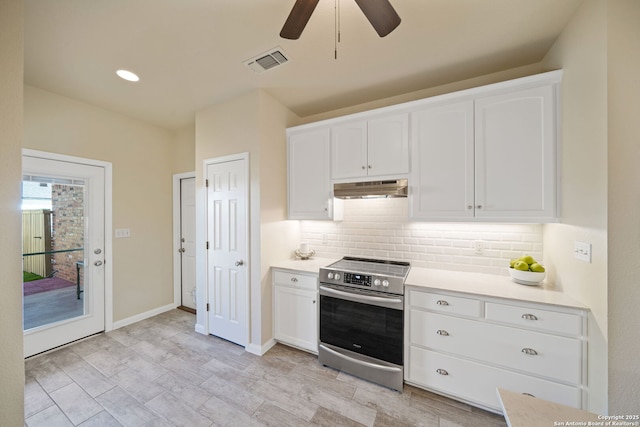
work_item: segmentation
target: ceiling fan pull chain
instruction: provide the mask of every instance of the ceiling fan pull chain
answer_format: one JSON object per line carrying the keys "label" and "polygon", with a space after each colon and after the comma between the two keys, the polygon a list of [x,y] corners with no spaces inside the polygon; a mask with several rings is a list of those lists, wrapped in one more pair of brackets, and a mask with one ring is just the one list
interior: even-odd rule
{"label": "ceiling fan pull chain", "polygon": [[334,0],[334,59],[337,60],[338,50],[338,44],[340,41],[340,7],[339,0]]}

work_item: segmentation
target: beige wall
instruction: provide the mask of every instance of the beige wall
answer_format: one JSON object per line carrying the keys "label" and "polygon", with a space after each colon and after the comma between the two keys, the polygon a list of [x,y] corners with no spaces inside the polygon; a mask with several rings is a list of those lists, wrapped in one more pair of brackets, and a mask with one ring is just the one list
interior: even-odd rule
{"label": "beige wall", "polygon": [[[592,311],[589,321],[589,410],[601,413],[607,412],[607,85],[606,42],[607,38],[606,3],[600,0],[585,0],[543,61],[543,67],[551,69],[560,68],[564,69],[561,98],[561,208],[562,224],[545,224],[543,231],[544,262],[550,279],[560,289],[589,306]],[[592,263],[586,263],[574,258],[574,241],[592,243]]]}
{"label": "beige wall", "polygon": [[131,118],[29,86],[25,86],[24,131],[24,147],[39,150],[111,162],[113,166],[113,228],[130,228],[131,238],[113,239],[113,318],[115,322],[173,303],[172,262],[172,176],[174,169],[174,133]]}
{"label": "beige wall", "polygon": [[304,124],[370,110],[407,102],[467,89],[532,75],[544,71],[539,63],[533,64],[477,77],[444,85],[429,88],[417,91],[377,100],[372,102],[356,105],[311,116],[306,116],[300,119],[297,124]]}
{"label": "beige wall", "polygon": [[[297,224],[281,223],[286,217],[286,147],[285,130],[295,116],[262,90],[258,90],[196,113],[196,176],[199,212],[204,212],[204,191],[202,184],[204,177],[203,162],[208,159],[246,152],[250,154],[250,257],[250,297],[251,323],[250,346],[261,346],[271,339],[271,286],[268,277],[269,264],[272,260],[290,257],[285,248],[294,248],[298,235],[290,232]],[[202,268],[198,267],[198,301],[204,303],[204,277]],[[206,321],[205,312],[199,306],[197,323],[202,327]],[[196,262],[199,267],[204,265],[204,253],[200,252]],[[204,229],[204,218],[201,214],[196,224],[198,229]],[[196,244],[204,248],[204,237],[199,237],[202,241]]]}
{"label": "beige wall", "polygon": [[637,415],[640,411],[640,279],[640,80],[640,2],[636,0],[609,0],[608,5],[608,154],[609,166],[608,183],[609,197],[608,201],[609,289],[609,414]]}
{"label": "beige wall", "polygon": [[23,6],[21,1],[7,0],[0,0],[0,183],[0,234],[1,238],[0,251],[0,290],[1,294],[0,305],[0,424],[10,426],[22,426],[24,422],[24,378],[22,317],[21,236],[20,194],[23,92]]}
{"label": "beige wall", "polygon": [[195,171],[195,125],[190,125],[179,129],[175,133],[173,149],[174,162],[173,169],[173,174],[191,172]]}

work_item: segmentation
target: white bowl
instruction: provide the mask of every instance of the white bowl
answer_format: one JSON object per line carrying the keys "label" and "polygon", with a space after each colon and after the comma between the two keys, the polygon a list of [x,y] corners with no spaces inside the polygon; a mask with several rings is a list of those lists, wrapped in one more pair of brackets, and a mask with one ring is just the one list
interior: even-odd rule
{"label": "white bowl", "polygon": [[517,270],[513,268],[509,268],[509,272],[511,277],[514,282],[525,285],[537,285],[541,283],[544,279],[547,273],[543,272],[539,272],[525,271]]}

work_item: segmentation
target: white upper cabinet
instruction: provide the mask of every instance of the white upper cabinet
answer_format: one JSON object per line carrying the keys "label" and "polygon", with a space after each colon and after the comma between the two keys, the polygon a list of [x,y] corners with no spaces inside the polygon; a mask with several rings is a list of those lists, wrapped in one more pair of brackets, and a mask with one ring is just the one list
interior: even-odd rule
{"label": "white upper cabinet", "polygon": [[350,122],[333,126],[331,138],[331,179],[342,179],[372,177],[382,177],[392,175],[400,175],[409,173],[409,155],[408,114],[404,113],[378,117],[374,119]]}
{"label": "white upper cabinet", "polygon": [[494,85],[476,93],[448,97],[419,106],[412,114],[412,173],[410,183],[410,214],[412,219],[451,221],[464,221],[475,220],[517,222],[554,222],[558,220],[557,196],[558,179],[557,172],[557,152],[556,93],[559,74],[551,73],[550,81],[521,79],[503,84]]}
{"label": "white upper cabinet", "polygon": [[329,127],[302,132],[292,133],[288,135],[288,197],[289,219],[332,219],[333,211],[332,206],[332,191],[330,181],[330,154]]}
{"label": "white upper cabinet", "polygon": [[474,218],[474,138],[473,134],[474,116],[473,100],[444,105],[436,106],[412,113],[412,121],[413,159],[411,184],[414,190],[410,199],[412,217],[424,219],[461,218]]}
{"label": "white upper cabinet", "polygon": [[465,90],[288,129],[289,147],[289,219],[341,219],[340,202],[333,198],[332,184],[351,181],[381,180],[409,177],[409,215],[412,220],[443,221],[477,221],[542,223],[559,221],[558,191],[559,181],[557,134],[559,130],[557,102],[562,71],[553,71],[532,76]]}
{"label": "white upper cabinet", "polygon": [[331,132],[331,176],[333,179],[344,178],[350,178],[366,176],[368,163],[367,154],[367,121],[358,121],[332,127]]}
{"label": "white upper cabinet", "polygon": [[550,220],[557,216],[556,209],[556,133],[554,91],[553,86],[548,85],[498,95],[479,98],[475,103],[475,157],[476,175],[475,190],[476,216],[483,218],[537,218]]}

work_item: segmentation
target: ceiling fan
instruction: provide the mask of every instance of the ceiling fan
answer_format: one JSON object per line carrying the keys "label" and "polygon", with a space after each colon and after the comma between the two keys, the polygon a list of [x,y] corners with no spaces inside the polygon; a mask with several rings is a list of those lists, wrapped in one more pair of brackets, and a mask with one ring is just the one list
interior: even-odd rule
{"label": "ceiling fan", "polygon": [[[401,20],[393,7],[388,0],[355,0],[355,1],[380,37],[384,37],[394,30],[400,24]],[[299,38],[317,5],[320,0],[296,0],[294,5],[280,33],[280,37],[294,40]]]}

